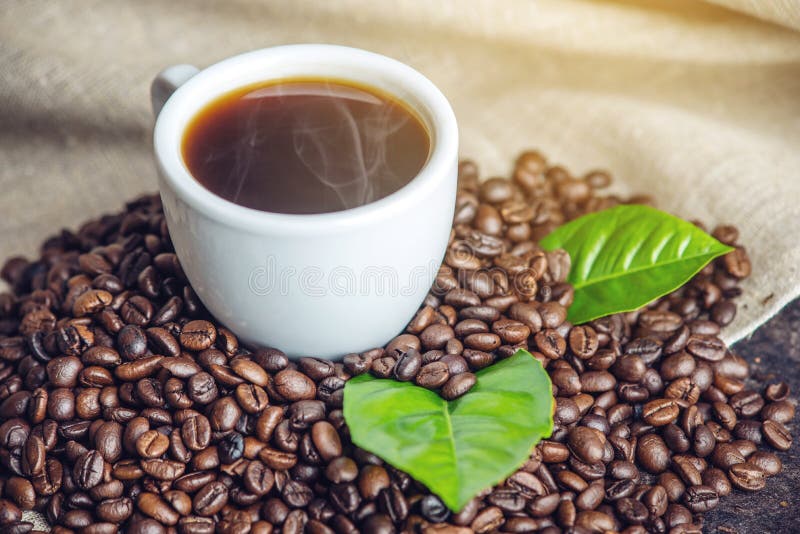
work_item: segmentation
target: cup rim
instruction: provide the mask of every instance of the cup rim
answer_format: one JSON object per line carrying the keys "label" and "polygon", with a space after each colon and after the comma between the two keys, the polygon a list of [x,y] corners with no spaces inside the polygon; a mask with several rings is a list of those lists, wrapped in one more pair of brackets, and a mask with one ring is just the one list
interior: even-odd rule
{"label": "cup rim", "polygon": [[[458,133],[455,115],[446,97],[429,79],[411,67],[397,60],[366,50],[330,44],[296,44],[265,48],[230,57],[203,69],[176,90],[167,100],[156,119],[153,138],[155,154],[161,177],[179,198],[198,211],[230,226],[252,232],[278,230],[283,234],[324,233],[370,223],[401,211],[434,191],[441,180],[454,179],[449,175],[458,155]],[[405,89],[426,107],[425,114],[411,102],[404,101],[430,122],[431,148],[428,160],[416,176],[398,190],[380,199],[354,208],[333,212],[310,214],[287,214],[263,211],[239,205],[214,194],[192,176],[182,156],[181,146],[186,127],[199,110],[214,98],[236,87],[215,93],[209,90],[220,78],[278,61],[287,61],[325,57],[327,65],[338,62],[344,67],[339,79],[348,80],[346,64],[356,62],[376,77],[392,77],[402,80]],[[198,92],[206,96],[190,104],[186,100],[187,96],[196,97]]]}

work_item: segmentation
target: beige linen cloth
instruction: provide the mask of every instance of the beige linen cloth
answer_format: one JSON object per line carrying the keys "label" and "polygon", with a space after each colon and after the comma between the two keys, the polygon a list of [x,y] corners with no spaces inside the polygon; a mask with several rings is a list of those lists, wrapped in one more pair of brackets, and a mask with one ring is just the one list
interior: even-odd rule
{"label": "beige linen cloth", "polygon": [[753,275],[745,285],[738,318],[724,333],[729,343],[746,335],[800,292],[800,0],[628,1],[529,0],[255,1],[246,0],[4,1],[0,11],[0,259],[13,254],[34,255],[41,240],[62,226],[74,227],[89,217],[120,208],[125,199],[157,187],[151,153],[150,79],[164,66],[180,62],[205,66],[235,53],[284,43],[327,42],[367,48],[407,62],[431,78],[451,100],[461,127],[461,154],[476,159],[486,175],[506,173],[517,152],[533,146],[578,174],[600,166],[614,173],[621,193],[642,192],[654,195],[660,208],[713,225],[724,221],[738,225],[753,262]]}

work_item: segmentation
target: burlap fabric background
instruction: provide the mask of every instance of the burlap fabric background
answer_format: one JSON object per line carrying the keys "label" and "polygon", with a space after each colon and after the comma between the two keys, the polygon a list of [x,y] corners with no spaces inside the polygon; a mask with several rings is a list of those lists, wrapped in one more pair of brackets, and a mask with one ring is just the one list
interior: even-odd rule
{"label": "burlap fabric background", "polygon": [[716,0],[714,4],[683,0],[595,2],[568,0],[513,0],[273,1],[103,0],[3,1],[0,5],[0,257],[34,253],[42,239],[62,226],[74,227],[88,217],[119,208],[127,198],[156,188],[150,141],[149,79],[164,66],[182,61],[204,66],[237,52],[283,43],[330,42],[367,48],[405,61],[429,76],[450,98],[461,126],[462,154],[476,159],[487,174],[507,172],[513,157],[523,148],[536,147],[577,173],[599,166],[613,171],[620,191],[653,193],[660,207],[686,217],[738,224],[753,261],[753,277],[747,282],[736,322],[724,334],[729,342],[743,337],[800,292],[800,0]]}

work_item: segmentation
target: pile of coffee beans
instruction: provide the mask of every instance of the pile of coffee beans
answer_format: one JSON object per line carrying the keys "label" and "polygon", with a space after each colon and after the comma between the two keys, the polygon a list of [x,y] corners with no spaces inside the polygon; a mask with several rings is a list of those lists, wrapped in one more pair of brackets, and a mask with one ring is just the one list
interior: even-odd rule
{"label": "pile of coffee beans", "polygon": [[[564,222],[590,212],[614,206],[622,202],[619,198],[597,194],[612,182],[607,172],[595,171],[580,179],[571,177],[563,167],[549,166],[538,152],[525,152],[517,161],[512,180],[496,177],[480,182],[476,165],[468,160],[459,165],[459,182],[453,228],[444,263],[423,306],[407,327],[406,333],[395,338],[385,348],[346,356],[343,360],[348,373],[357,374],[369,369],[377,377],[416,382],[420,386],[437,390],[445,399],[453,399],[467,392],[475,383],[474,371],[490,365],[498,358],[508,357],[519,349],[537,348],[543,361],[564,357],[570,325],[566,321],[567,310],[573,299],[573,288],[565,281],[570,269],[570,256],[562,250],[547,252],[540,249],[536,242]],[[625,202],[641,202],[647,200],[640,196]]]}
{"label": "pile of coffee beans", "polygon": [[[584,213],[645,198],[621,199],[600,193],[610,184],[609,174],[597,171],[578,179],[533,151],[519,157],[511,179],[493,178],[479,183],[476,165],[463,162],[452,239],[434,287],[405,332],[384,346],[332,362],[311,357],[290,361],[280,350],[247,348],[208,315],[186,281],[171,245],[158,198],[148,196],[128,204],[124,213],[107,216],[45,241],[39,260],[10,259],[1,270],[14,292],[0,295],[0,532],[31,533],[34,524],[21,518],[23,509],[41,511],[55,532],[104,533],[329,533],[606,532],[700,532],[703,514],[734,489],[760,491],[782,467],[777,451],[789,449],[795,406],[784,383],[753,386],[746,361],[731,352],[717,335],[735,317],[738,282],[749,274],[750,264],[742,247],[711,264],[684,287],[644,309],[575,326],[565,321],[574,294],[566,280],[570,259],[564,252],[542,252],[535,242],[558,225]],[[417,383],[451,399],[467,393],[475,381],[474,372],[521,349],[526,347],[549,371],[556,400],[554,432],[516,473],[454,514],[422,485],[351,443],[341,410],[344,384],[351,376],[365,372]],[[713,235],[735,246],[738,235],[734,227],[718,227]]]}

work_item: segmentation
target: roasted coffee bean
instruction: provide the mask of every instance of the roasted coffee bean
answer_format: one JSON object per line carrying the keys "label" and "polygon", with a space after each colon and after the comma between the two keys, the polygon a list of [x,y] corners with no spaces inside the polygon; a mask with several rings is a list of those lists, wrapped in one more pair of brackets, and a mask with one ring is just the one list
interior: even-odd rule
{"label": "roasted coffee bean", "polygon": [[201,368],[193,359],[186,357],[171,357],[167,358],[164,358],[159,361],[159,365],[168,371],[171,375],[182,379],[189,378],[201,372]]}
{"label": "roasted coffee bean", "polygon": [[94,289],[90,289],[79,296],[74,302],[72,310],[75,317],[80,317],[98,312],[105,307],[110,305],[113,297],[108,291]]}
{"label": "roasted coffee bean", "polygon": [[463,341],[465,346],[471,349],[483,351],[491,351],[499,347],[502,342],[501,338],[496,334],[490,333],[476,333],[466,336]]}
{"label": "roasted coffee bean", "polygon": [[711,467],[703,471],[702,476],[702,482],[704,486],[707,486],[714,490],[717,495],[721,497],[728,495],[731,491],[731,484],[728,478],[722,470],[712,467]]}
{"label": "roasted coffee bean", "polygon": [[477,380],[476,376],[472,373],[468,372],[463,372],[450,377],[442,387],[441,393],[444,398],[448,400],[453,400],[465,394],[473,387]]}
{"label": "roasted coffee bean", "polygon": [[388,472],[381,466],[371,465],[367,465],[360,472],[358,480],[358,488],[361,495],[365,500],[375,500],[381,491],[389,487],[390,483]]}
{"label": "roasted coffee bean", "polygon": [[197,471],[182,476],[173,481],[173,484],[176,489],[189,493],[194,493],[217,478],[217,474],[210,471]]}
{"label": "roasted coffee bean", "polygon": [[586,489],[588,485],[586,481],[577,474],[568,470],[566,470],[557,472],[556,478],[561,486],[569,490],[579,493]]}
{"label": "roasted coffee bean", "polygon": [[232,360],[229,367],[239,376],[248,382],[262,387],[267,385],[269,378],[266,371],[256,363],[252,361],[240,358]]}
{"label": "roasted coffee bean", "polygon": [[648,518],[648,510],[645,505],[633,498],[623,498],[616,501],[616,511],[622,520],[629,525],[643,525]]}
{"label": "roasted coffee bean", "polygon": [[143,404],[151,408],[158,408],[164,405],[164,398],[161,389],[161,382],[160,382],[154,378],[144,378],[136,383],[136,389],[135,394],[137,399]]}
{"label": "roasted coffee bean", "polygon": [[281,494],[283,501],[291,507],[300,508],[307,506],[313,497],[314,493],[312,489],[305,483],[293,480],[289,480],[283,487]]}
{"label": "roasted coffee bean", "polygon": [[583,461],[587,463],[592,464],[600,461],[603,455],[604,441],[598,432],[590,428],[579,426],[571,428],[568,440],[570,451]]}
{"label": "roasted coffee bean", "polygon": [[[614,530],[614,521],[611,515],[598,511],[584,511],[577,514],[574,521],[574,525],[576,529],[582,528],[594,532],[602,532]],[[573,522],[571,521],[567,521],[561,520],[565,522]]]}
{"label": "roasted coffee bean", "polygon": [[104,500],[97,504],[95,511],[96,516],[103,521],[120,524],[130,517],[133,512],[133,503],[131,499],[126,497],[118,497]]}
{"label": "roasted coffee bean", "polygon": [[344,356],[343,361],[346,370],[354,375],[361,374],[368,371],[371,366],[373,359],[371,356],[364,354],[349,354]]}
{"label": "roasted coffee bean", "polygon": [[347,457],[340,457],[331,461],[326,468],[325,473],[326,478],[335,484],[354,481],[358,475],[358,467],[354,461]]}
{"label": "roasted coffee bean", "polygon": [[764,405],[763,398],[754,391],[747,390],[743,390],[731,396],[730,400],[730,404],[739,416],[748,417],[752,417],[759,413]]}
{"label": "roasted coffee bean", "polygon": [[137,507],[142,513],[153,518],[162,524],[170,526],[177,524],[180,517],[178,513],[165,501],[160,497],[154,493],[144,492],[137,497]]}
{"label": "roasted coffee bean", "polygon": [[259,459],[265,463],[266,465],[275,470],[286,470],[295,466],[298,460],[295,454],[265,447],[258,454]]}
{"label": "roasted coffee bean", "polygon": [[0,499],[0,525],[14,523],[22,520],[22,510],[14,504],[8,500]]}
{"label": "roasted coffee bean", "polygon": [[122,442],[123,438],[123,428],[121,424],[116,421],[107,421],[100,424],[97,428],[94,434],[94,444],[96,449],[102,456],[105,461],[112,463],[118,460],[122,453],[123,446]]}
{"label": "roasted coffee bean", "polygon": [[102,479],[104,471],[104,461],[102,455],[96,450],[91,450],[84,453],[76,460],[73,471],[73,478],[75,482],[81,489],[88,490],[100,483]]}
{"label": "roasted coffee bean", "polygon": [[700,485],[702,482],[701,473],[693,461],[692,457],[681,455],[674,455],[672,461],[674,470],[687,485],[687,486],[696,485]]}
{"label": "roasted coffee bean", "polygon": [[792,444],[792,437],[787,428],[781,423],[771,420],[766,420],[762,426],[762,431],[764,438],[769,445],[778,450],[785,451],[789,450]]}
{"label": "roasted coffee bean", "polygon": [[126,325],[117,334],[117,349],[124,359],[129,360],[133,360],[141,357],[147,352],[147,339],[145,334],[139,326],[133,325]]}
{"label": "roasted coffee bean", "polygon": [[411,349],[400,356],[393,369],[393,374],[396,379],[400,381],[410,381],[418,374],[422,363],[422,357],[418,351],[414,349]]}
{"label": "roasted coffee bean", "polygon": [[740,247],[737,247],[731,252],[722,257],[723,262],[728,273],[732,276],[738,278],[743,278],[749,276],[751,269],[750,261],[744,249]]}
{"label": "roasted coffee bean", "polygon": [[763,489],[766,484],[766,475],[763,469],[754,464],[747,462],[733,464],[728,470],[728,475],[732,484],[737,488],[748,491],[757,491]]}
{"label": "roasted coffee bean", "polygon": [[612,374],[606,371],[587,371],[580,376],[581,390],[586,393],[600,393],[612,390],[616,384],[616,379]]}
{"label": "roasted coffee bean", "polygon": [[316,400],[301,400],[290,405],[287,415],[290,429],[297,432],[306,430],[315,423],[325,418],[326,410],[324,403]]}
{"label": "roasted coffee bean", "polygon": [[166,534],[167,530],[162,524],[154,519],[148,518],[137,518],[130,523],[127,532],[134,534]]}
{"label": "roasted coffee bean", "polygon": [[212,402],[218,397],[218,388],[214,379],[211,375],[205,372],[201,372],[192,376],[188,379],[186,391],[189,398],[196,403],[204,405]]}
{"label": "roasted coffee bean", "polygon": [[740,420],[733,429],[733,434],[736,438],[751,441],[758,444],[761,444],[763,440],[762,423],[754,420]]}
{"label": "roasted coffee bean", "polygon": [[53,386],[60,387],[73,387],[77,384],[77,380],[81,370],[83,369],[83,365],[80,359],[74,356],[63,356],[65,357],[53,358],[47,364],[47,369],[48,379]]}
{"label": "roasted coffee bean", "polygon": [[395,534],[397,531],[393,524],[392,520],[386,515],[379,513],[371,513],[361,521],[360,527],[363,532],[371,532],[377,534]]}
{"label": "roasted coffee bean", "polygon": [[244,452],[244,439],[242,435],[236,432],[231,432],[223,437],[219,442],[217,447],[220,461],[224,464],[230,464],[240,459]]}
{"label": "roasted coffee bean", "polygon": [[180,430],[183,443],[190,449],[196,451],[202,450],[209,446],[211,438],[211,426],[208,419],[204,415],[197,414],[186,419],[183,423]]}
{"label": "roasted coffee bean", "polygon": [[[27,391],[18,391],[12,393],[0,403],[0,417],[7,419],[18,417],[25,415],[27,411],[32,398],[31,392]],[[53,403],[48,402],[48,411]]]}
{"label": "roasted coffee bean", "polygon": [[444,348],[448,340],[452,339],[455,335],[452,327],[446,324],[438,324],[434,323],[429,325],[420,333],[419,338],[422,346],[425,350],[438,349]]}
{"label": "roasted coffee bean", "polygon": [[420,339],[416,336],[411,334],[402,334],[397,336],[388,343],[385,348],[385,353],[391,356],[395,356],[397,352],[405,352],[412,349],[419,350],[421,349]]}
{"label": "roasted coffee bean", "polygon": [[264,442],[268,442],[271,440],[274,430],[284,417],[284,410],[277,406],[270,406],[264,410],[257,420],[255,429],[257,437]]}
{"label": "roasted coffee bean", "polygon": [[633,480],[623,479],[624,480],[619,480],[609,483],[606,489],[606,499],[611,502],[633,495],[636,489],[636,484]]}
{"label": "roasted coffee bean", "polygon": [[545,495],[537,498],[530,502],[526,507],[526,511],[534,517],[539,518],[549,516],[555,512],[560,502],[560,494],[556,493]]}
{"label": "roasted coffee bean", "polygon": [[576,496],[575,501],[575,505],[578,510],[592,510],[598,507],[602,502],[605,497],[605,492],[604,483],[598,480],[591,483]]}
{"label": "roasted coffee bean", "polygon": [[706,512],[716,507],[719,501],[717,493],[711,487],[700,485],[688,487],[684,495],[683,500],[687,508],[693,512]]}
{"label": "roasted coffee bean", "polygon": [[291,370],[284,370],[276,374],[274,380],[274,386],[277,392],[285,399],[291,401],[296,401],[306,399],[313,399],[316,394],[316,387],[313,381],[305,375],[297,371]]}
{"label": "roasted coffee bean", "polygon": [[188,350],[199,351],[210,348],[216,340],[217,331],[213,324],[207,321],[201,320],[195,320],[189,322],[183,326],[180,335],[180,344]]}
{"label": "roasted coffee bean", "polygon": [[677,475],[670,470],[659,475],[658,481],[659,485],[665,489],[670,502],[676,502],[681,499],[685,491],[685,485]]}
{"label": "roasted coffee bean", "polygon": [[159,368],[159,364],[163,357],[159,355],[141,357],[134,361],[124,363],[118,366],[115,370],[116,377],[125,382],[134,382],[155,374]]}
{"label": "roasted coffee bean", "polygon": [[566,342],[562,336],[556,330],[550,329],[538,331],[534,336],[534,339],[536,346],[540,352],[550,359],[556,359],[562,357],[566,350]]}
{"label": "roasted coffee bean", "polygon": [[212,481],[207,484],[196,493],[193,499],[193,510],[199,515],[208,517],[217,513],[227,504],[228,498],[228,489],[222,482],[216,481]]}
{"label": "roasted coffee bean", "polygon": [[22,471],[27,476],[37,476],[42,474],[45,468],[46,450],[43,439],[35,434],[31,434],[26,441],[22,453]]}
{"label": "roasted coffee bean", "polygon": [[669,500],[667,492],[662,485],[654,485],[642,495],[641,501],[647,509],[650,515],[654,517],[659,517],[665,514],[669,503]]}
{"label": "roasted coffee bean", "polygon": [[330,498],[334,508],[344,514],[351,514],[356,511],[361,503],[361,498],[355,484],[335,484],[330,490]]}
{"label": "roasted coffee bean", "polygon": [[745,458],[735,446],[727,443],[719,443],[715,448],[710,457],[711,463],[721,469],[726,470],[736,464],[745,462]]}
{"label": "roasted coffee bean", "polygon": [[393,485],[381,492],[378,497],[379,508],[395,523],[399,523],[405,520],[409,512],[409,508],[408,503],[402,491],[397,486]]}
{"label": "roasted coffee bean", "polygon": [[5,496],[9,499],[18,507],[23,510],[33,510],[36,500],[36,494],[33,486],[29,480],[18,476],[11,476],[5,483]]}
{"label": "roasted coffee bean", "polygon": [[680,411],[677,402],[673,399],[655,399],[645,404],[642,412],[644,420],[649,424],[655,426],[661,426],[674,422],[678,416]]}
{"label": "roasted coffee bean", "polygon": [[695,430],[693,442],[693,451],[700,457],[707,457],[714,449],[716,444],[716,440],[712,432],[704,425],[700,425]]}
{"label": "roasted coffee bean", "polygon": [[336,429],[328,421],[319,421],[313,424],[311,432],[313,443],[323,460],[328,461],[342,455],[342,444]]}
{"label": "roasted coffee bean", "polygon": [[762,419],[774,421],[778,423],[789,423],[794,418],[795,412],[795,406],[789,401],[785,399],[768,404],[762,409],[761,414]]}
{"label": "roasted coffee bean", "polygon": [[425,519],[434,523],[441,523],[447,520],[450,514],[448,509],[439,498],[432,494],[424,496],[419,502],[420,512]]}
{"label": "roasted coffee bean", "polygon": [[671,422],[663,428],[662,435],[665,442],[672,451],[679,453],[685,453],[691,448],[692,444],[686,434],[681,428]]}
{"label": "roasted coffee bean", "polygon": [[396,364],[396,359],[393,357],[384,356],[373,361],[371,368],[373,374],[381,378],[388,378],[391,376]]}
{"label": "roasted coffee bean", "polygon": [[222,397],[210,405],[208,420],[213,431],[228,431],[233,429],[242,415],[241,409],[232,397]]}
{"label": "roasted coffee bean", "polygon": [[748,458],[754,453],[758,450],[756,444],[750,441],[744,440],[735,440],[730,443],[739,450],[743,457]]}
{"label": "roasted coffee bean", "polygon": [[184,472],[186,467],[183,463],[171,460],[163,459],[147,459],[140,462],[141,469],[148,475],[159,480],[172,481],[181,476]]}
{"label": "roasted coffee bean", "polygon": [[136,295],[126,300],[123,304],[120,310],[120,316],[125,323],[130,324],[134,324],[140,326],[146,326],[150,321],[153,315],[153,306],[149,299],[142,296]]}
{"label": "roasted coffee bean", "polygon": [[272,470],[258,460],[254,460],[249,462],[242,478],[245,488],[252,493],[261,496],[266,495],[273,487],[275,479]]}
{"label": "roasted coffee bean", "polygon": [[638,443],[636,449],[636,457],[640,464],[649,472],[655,474],[661,473],[668,468],[670,461],[670,451],[662,438],[656,434],[647,434],[638,438]]}
{"label": "roasted coffee bean", "polygon": [[784,382],[779,382],[770,384],[765,388],[765,393],[764,395],[767,400],[772,402],[781,401],[786,399],[789,393],[789,386]]}
{"label": "roasted coffee bean", "polygon": [[569,347],[575,355],[582,359],[587,359],[592,357],[596,353],[599,346],[599,339],[594,329],[590,326],[579,326],[571,329],[569,336]]}
{"label": "roasted coffee bean", "polygon": [[782,463],[779,457],[773,453],[762,451],[756,451],[747,458],[747,462],[762,469],[767,476],[772,476],[781,472],[782,468]]}
{"label": "roasted coffee bean", "polygon": [[440,361],[434,361],[421,367],[419,372],[415,378],[417,385],[430,389],[435,389],[445,384],[450,376],[448,365],[444,362]]}
{"label": "roasted coffee bean", "polygon": [[732,430],[735,426],[737,422],[737,417],[734,409],[724,402],[714,402],[712,406],[713,412],[715,417],[719,423],[727,429]]}

